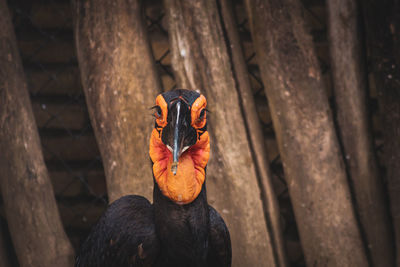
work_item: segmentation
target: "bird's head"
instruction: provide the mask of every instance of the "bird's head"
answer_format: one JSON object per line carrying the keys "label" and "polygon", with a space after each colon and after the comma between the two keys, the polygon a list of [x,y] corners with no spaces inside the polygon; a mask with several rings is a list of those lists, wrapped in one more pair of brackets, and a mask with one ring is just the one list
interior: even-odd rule
{"label": "bird's head", "polygon": [[153,173],[156,181],[163,195],[178,204],[187,204],[195,200],[200,192],[205,179],[205,168],[208,162],[210,149],[209,138],[207,130],[206,98],[202,95],[194,91],[179,89],[166,92],[157,96],[156,103],[154,107],[155,127],[152,132],[150,143],[150,157],[153,163]]}

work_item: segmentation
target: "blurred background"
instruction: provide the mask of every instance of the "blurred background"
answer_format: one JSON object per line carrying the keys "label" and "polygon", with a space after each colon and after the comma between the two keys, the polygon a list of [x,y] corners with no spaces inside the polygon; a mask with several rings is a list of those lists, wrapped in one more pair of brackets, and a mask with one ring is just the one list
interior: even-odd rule
{"label": "blurred background", "polygon": [[[89,114],[82,83],[74,37],[73,8],[68,0],[41,0],[37,1],[19,0],[7,0],[28,90],[34,117],[36,121],[45,163],[53,189],[62,224],[74,250],[77,251],[92,227],[107,207],[109,199],[103,162]],[[271,112],[258,62],[257,54],[252,39],[251,27],[245,3],[239,0],[230,2],[235,21],[232,26],[237,31],[245,62],[245,66],[257,117],[261,130],[268,164],[270,184],[278,205],[278,216],[287,266],[306,266],[306,258],[303,252],[304,242],[315,242],[311,239],[306,238],[301,242],[289,192],[272,120]],[[332,111],[336,128],[338,123],[336,117],[338,105],[335,99],[328,26],[328,1],[318,0],[303,0],[301,1],[282,1],[288,4],[298,2],[295,6],[301,6],[300,16],[304,21],[306,30],[312,38],[312,44],[318,64],[321,82],[324,86],[329,104],[326,108]],[[159,0],[146,0],[140,9],[154,62],[156,72],[161,82],[161,90],[166,91],[179,88],[171,61],[173,56],[169,34],[169,23],[165,5]],[[385,111],[379,101],[379,90],[374,74],[373,59],[365,41],[360,47],[363,55],[367,88],[363,101],[371,128],[369,134],[373,143],[373,154],[377,156],[379,180],[383,185],[382,192],[384,204],[389,211],[389,196],[387,170],[384,151],[384,127],[382,115]],[[2,238],[4,255],[11,266],[19,266],[11,236],[9,232],[3,200],[1,207]],[[365,231],[361,225],[361,237],[368,264],[372,266],[391,266],[381,265],[368,250]],[[235,207],[228,211],[216,199],[217,208],[223,216],[230,216],[223,213],[234,212]],[[353,266],[336,264],[317,260],[313,266]],[[254,264],[256,260],[235,260],[233,265],[238,266],[246,262]],[[361,7],[356,7],[358,22],[363,21]],[[366,25],[358,29],[358,34],[364,34]],[[350,189],[352,196],[353,204],[356,203],[354,190]],[[390,232],[393,237],[392,223],[388,223]],[[343,142],[339,140],[340,149],[345,149]],[[313,256],[309,256],[308,264],[313,261]],[[234,246],[234,255],[240,255]],[[360,225],[360,215],[355,221]],[[393,251],[395,241],[390,242]],[[330,201],[337,201],[333,195]],[[334,132],[340,136],[338,128]],[[390,221],[395,216],[389,214]],[[257,186],[263,187],[258,180]],[[317,159],[321,155],[313,154]],[[212,205],[214,196],[210,196]],[[344,153],[343,161],[347,160]],[[151,177],[144,178],[151,181]],[[301,188],[302,183],[296,185]]]}

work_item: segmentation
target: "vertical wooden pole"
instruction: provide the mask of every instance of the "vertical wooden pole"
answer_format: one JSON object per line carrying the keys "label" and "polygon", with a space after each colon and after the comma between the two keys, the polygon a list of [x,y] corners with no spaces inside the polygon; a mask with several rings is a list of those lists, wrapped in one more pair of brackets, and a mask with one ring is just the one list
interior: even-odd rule
{"label": "vertical wooden pole", "polygon": [[110,203],[124,195],[136,193],[152,199],[153,182],[150,161],[148,155],[148,143],[153,121],[149,108],[153,106],[156,95],[162,91],[157,75],[142,15],[140,0],[119,0],[113,1],[99,0],[73,0],[73,12],[76,44],[83,85],[90,116],[100,150],[106,174],[106,178]]}
{"label": "vertical wooden pole", "polygon": [[234,266],[279,266],[279,261],[271,233],[267,227],[261,197],[261,191],[259,187],[256,167],[252,153],[241,108],[240,95],[232,63],[224,36],[224,31],[221,26],[222,18],[218,12],[216,2],[203,0],[189,1],[165,0],[165,4],[167,12],[169,25],[169,33],[172,50],[172,63],[178,86],[184,88],[200,90],[207,98],[211,110],[209,124],[212,146],[212,153],[207,170],[207,186],[209,203],[216,207],[226,221],[231,234]]}
{"label": "vertical wooden pole", "polygon": [[258,177],[266,222],[277,258],[277,266],[286,266],[288,265],[282,233],[281,224],[280,212],[277,199],[271,182],[272,176],[269,166],[263,135],[259,119],[257,113],[253,93],[251,89],[250,82],[237,27],[237,23],[235,19],[233,11],[234,3],[230,0],[217,0],[222,18],[222,27],[225,37],[227,45],[227,50],[231,60],[232,68],[232,74],[235,79],[240,105],[242,109],[243,119],[246,127],[247,135]]}
{"label": "vertical wooden pole", "polygon": [[73,265],[73,252],[72,247],[64,231],[58,211],[52,187],[44,161],[36,124],[33,115],[21,61],[7,5],[5,0],[0,0],[0,24],[2,28],[0,32],[0,129],[0,185],[8,224],[20,266],[69,267]]}
{"label": "vertical wooden pole", "polygon": [[307,32],[301,14],[302,8],[298,0],[273,1],[269,0],[247,0],[246,3],[251,30],[262,78],[270,106],[288,187],[294,210],[307,265],[312,266],[369,266],[354,213],[345,170],[329,106],[327,94],[321,76],[311,38]]}
{"label": "vertical wooden pole", "polygon": [[332,69],[333,73],[334,94],[337,108],[337,118],[339,126],[339,130],[348,171],[356,201],[356,205],[365,239],[374,266],[394,266],[394,258],[393,241],[388,209],[385,201],[382,180],[380,176],[374,150],[367,110],[367,78],[363,53],[363,48],[357,1],[347,0],[328,0],[327,11],[329,18],[329,39]]}

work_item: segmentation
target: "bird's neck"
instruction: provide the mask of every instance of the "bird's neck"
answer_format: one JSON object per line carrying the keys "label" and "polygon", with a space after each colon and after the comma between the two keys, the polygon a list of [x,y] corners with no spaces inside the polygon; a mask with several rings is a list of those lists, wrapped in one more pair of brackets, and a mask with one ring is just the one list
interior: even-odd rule
{"label": "bird's neck", "polygon": [[154,186],[153,203],[155,219],[155,224],[157,235],[161,243],[163,253],[162,258],[169,263],[164,266],[197,266],[198,263],[204,262],[207,256],[209,225],[209,207],[207,201],[205,184],[203,184],[201,191],[196,199],[190,203],[185,205],[180,205],[173,202],[162,194],[156,182],[155,181]]}

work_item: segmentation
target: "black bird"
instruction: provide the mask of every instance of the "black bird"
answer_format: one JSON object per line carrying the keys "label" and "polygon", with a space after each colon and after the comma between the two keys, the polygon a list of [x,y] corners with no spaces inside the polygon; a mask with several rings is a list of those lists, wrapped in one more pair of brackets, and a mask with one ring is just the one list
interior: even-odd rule
{"label": "black bird", "polygon": [[81,247],[75,266],[80,267],[171,266],[231,266],[231,246],[229,232],[222,218],[215,209],[208,205],[206,196],[205,173],[210,151],[209,136],[207,129],[207,119],[206,100],[204,96],[194,91],[180,89],[160,94],[156,99],[155,114],[155,127],[152,132],[150,140],[150,156],[153,166],[154,189],[153,194],[153,204],[143,197],[135,195],[124,196],[112,203],[93,228],[88,237]]}

